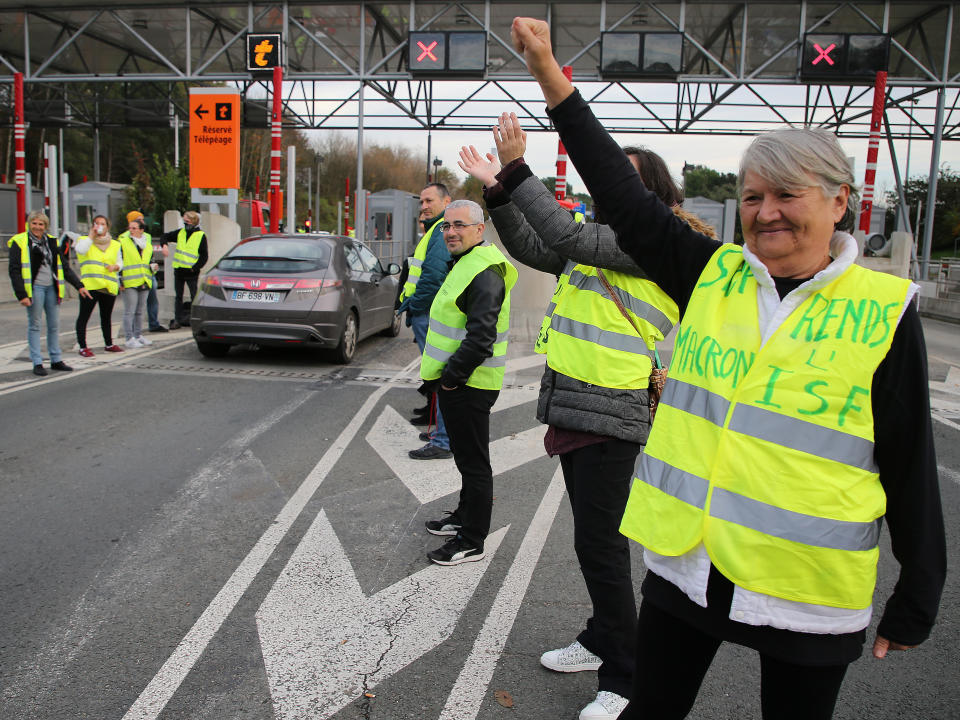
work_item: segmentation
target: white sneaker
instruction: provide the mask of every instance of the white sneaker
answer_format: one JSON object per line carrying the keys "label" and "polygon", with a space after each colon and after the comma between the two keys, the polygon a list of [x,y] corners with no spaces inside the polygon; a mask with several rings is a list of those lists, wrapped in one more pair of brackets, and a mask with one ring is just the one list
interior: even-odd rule
{"label": "white sneaker", "polygon": [[580,713],[579,720],[616,720],[628,704],[628,699],[610,691],[601,691],[597,693],[597,698],[586,706]]}
{"label": "white sneaker", "polygon": [[589,651],[576,640],[566,648],[548,651],[542,654],[540,661],[543,666],[559,672],[570,672],[591,671],[599,669],[602,662],[601,658]]}
{"label": "white sneaker", "polygon": [[146,338],[141,335],[134,338],[139,342],[142,347],[152,345],[153,343],[152,341]]}
{"label": "white sneaker", "polygon": [[125,347],[133,349],[143,347],[143,345],[139,342],[137,338],[130,338],[125,341]]}

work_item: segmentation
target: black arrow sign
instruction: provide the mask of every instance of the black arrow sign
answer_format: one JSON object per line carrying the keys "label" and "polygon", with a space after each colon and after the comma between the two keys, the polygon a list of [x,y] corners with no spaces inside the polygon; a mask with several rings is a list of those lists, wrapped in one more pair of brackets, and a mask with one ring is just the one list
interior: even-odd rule
{"label": "black arrow sign", "polygon": [[198,118],[198,119],[203,120],[204,115],[209,113],[210,111],[202,108],[204,107],[200,104],[194,111]]}

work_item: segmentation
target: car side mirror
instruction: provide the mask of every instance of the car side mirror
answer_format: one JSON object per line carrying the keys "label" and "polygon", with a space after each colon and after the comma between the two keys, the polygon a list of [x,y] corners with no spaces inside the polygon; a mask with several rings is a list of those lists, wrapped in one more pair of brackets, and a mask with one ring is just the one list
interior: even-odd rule
{"label": "car side mirror", "polygon": [[400,274],[401,270],[400,266],[396,263],[391,263],[388,265],[385,275],[395,275]]}

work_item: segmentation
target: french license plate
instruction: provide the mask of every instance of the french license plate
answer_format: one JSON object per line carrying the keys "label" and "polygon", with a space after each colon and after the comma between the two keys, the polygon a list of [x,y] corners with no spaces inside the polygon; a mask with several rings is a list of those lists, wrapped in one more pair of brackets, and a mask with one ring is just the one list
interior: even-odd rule
{"label": "french license plate", "polygon": [[276,303],[281,301],[281,293],[277,292],[235,290],[232,295],[232,299],[238,301],[260,302],[267,303]]}

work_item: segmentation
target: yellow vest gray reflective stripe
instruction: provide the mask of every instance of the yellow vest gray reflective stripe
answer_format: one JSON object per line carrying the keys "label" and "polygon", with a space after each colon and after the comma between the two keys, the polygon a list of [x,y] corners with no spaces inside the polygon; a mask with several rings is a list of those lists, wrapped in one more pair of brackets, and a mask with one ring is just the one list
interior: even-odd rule
{"label": "yellow vest gray reflective stripe", "polygon": [[645,451],[640,457],[620,531],[653,551],[668,556],[683,555],[702,541],[713,563],[728,579],[749,590],[797,602],[856,609],[869,607],[875,585],[880,520],[887,504],[874,459],[871,389],[874,372],[888,352],[909,288],[909,281],[853,266],[803,300],[764,343],[760,333],[756,281],[737,246],[719,248],[702,273],[678,332],[668,379]]}
{"label": "yellow vest gray reflective stripe", "polygon": [[[90,249],[84,254],[78,254],[78,259],[80,266],[82,283],[87,290],[105,290],[111,294],[116,295],[119,291],[119,282],[116,272],[108,272],[105,267],[116,264],[120,253],[120,242],[112,240],[105,251],[100,250],[95,243],[91,243]],[[83,236],[81,240],[87,237]]]}
{"label": "yellow vest gray reflective stripe", "polygon": [[[27,297],[33,298],[32,287],[32,263],[29,250],[29,239],[27,231],[13,236],[8,240],[8,249],[16,245],[20,248],[21,270],[21,277]],[[58,297],[62,300],[65,296],[65,281],[63,269],[59,254],[55,253],[52,261],[57,270],[52,274],[57,285]]]}
{"label": "yellow vest gray reflective stripe", "polygon": [[419,241],[412,256],[407,258],[408,266],[408,275],[403,287],[400,297],[401,302],[414,294],[422,272],[422,266],[425,259],[429,241],[434,231],[443,220],[443,215],[432,224]]}
{"label": "yellow vest gray reflective stripe", "polygon": [[145,245],[142,251],[126,230],[118,238],[121,244],[124,265],[121,271],[121,278],[124,288],[134,288],[142,286],[151,287],[153,275],[150,266],[153,249],[150,234],[143,233]]}
{"label": "yellow vest gray reflective stripe", "polygon": [[652,364],[651,355],[656,343],[662,341],[678,319],[679,313],[676,304],[654,283],[646,279],[611,270],[604,270],[604,275],[634,323],[628,321],[602,285],[595,267],[577,264],[569,275],[566,287],[561,292],[551,319],[547,345],[547,364],[555,371],[584,382],[615,389],[642,389],[648,386]]}
{"label": "yellow vest gray reflective stripe", "polygon": [[439,378],[447,361],[457,351],[466,335],[467,316],[456,306],[456,300],[479,273],[490,267],[497,267],[504,277],[505,295],[497,320],[497,335],[493,347],[492,355],[473,371],[466,382],[467,386],[483,389],[499,390],[502,386],[505,369],[508,338],[511,290],[519,274],[499,249],[492,245],[483,244],[476,246],[456,262],[446,277],[431,306],[427,336],[421,362],[420,374],[423,379],[430,380]]}
{"label": "yellow vest gray reflective stripe", "polygon": [[174,255],[173,268],[192,268],[199,259],[199,249],[204,233],[200,230],[196,230],[187,237],[186,230],[181,228],[178,235],[177,246]]}

